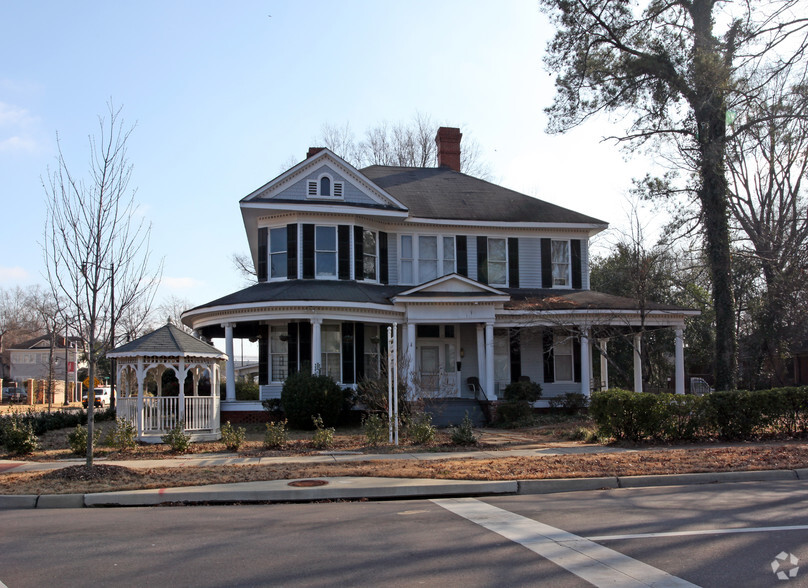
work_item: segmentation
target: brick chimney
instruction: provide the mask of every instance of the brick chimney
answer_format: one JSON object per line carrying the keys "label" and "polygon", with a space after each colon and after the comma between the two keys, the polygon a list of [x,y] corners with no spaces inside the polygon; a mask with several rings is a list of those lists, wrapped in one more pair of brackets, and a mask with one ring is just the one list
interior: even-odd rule
{"label": "brick chimney", "polygon": [[443,167],[448,167],[453,170],[459,172],[460,170],[460,143],[462,136],[459,128],[447,127],[440,127],[437,132],[436,138],[438,166]]}
{"label": "brick chimney", "polygon": [[322,147],[310,147],[307,152],[306,159],[307,159],[315,155],[326,148]]}

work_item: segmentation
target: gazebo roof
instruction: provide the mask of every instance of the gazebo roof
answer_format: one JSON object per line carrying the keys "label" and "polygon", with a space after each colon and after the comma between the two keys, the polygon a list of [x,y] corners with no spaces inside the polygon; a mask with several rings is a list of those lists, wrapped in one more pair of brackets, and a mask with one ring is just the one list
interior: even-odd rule
{"label": "gazebo roof", "polygon": [[118,347],[106,354],[109,357],[155,356],[164,357],[202,357],[222,359],[226,359],[226,355],[216,348],[194,337],[171,323],[167,324],[135,340]]}

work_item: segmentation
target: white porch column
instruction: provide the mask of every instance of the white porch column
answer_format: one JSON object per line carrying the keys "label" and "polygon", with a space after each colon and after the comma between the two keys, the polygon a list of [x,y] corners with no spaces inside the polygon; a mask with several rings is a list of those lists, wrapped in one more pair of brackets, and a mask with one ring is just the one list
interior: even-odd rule
{"label": "white porch column", "polygon": [[416,354],[416,324],[408,321],[407,326],[407,332],[406,349],[407,373],[406,378],[409,398],[413,399],[420,395],[415,393]]}
{"label": "white porch column", "polygon": [[580,391],[584,396],[589,397],[591,392],[590,384],[591,378],[591,351],[588,328],[582,328],[581,331],[580,341],[581,347],[581,376]]}
{"label": "white porch column", "polygon": [[476,325],[477,341],[477,355],[478,375],[481,388],[487,386],[485,352],[485,336],[484,327],[481,323]]}
{"label": "white porch column", "polygon": [[684,363],[683,340],[683,328],[680,327],[675,329],[675,394],[685,394],[685,376]]}
{"label": "white porch column", "polygon": [[486,382],[485,389],[488,400],[496,400],[496,393],[494,381],[494,327],[493,323],[485,323],[485,348]]}
{"label": "white porch column", "polygon": [[227,361],[226,372],[226,392],[225,399],[228,401],[233,401],[236,399],[235,394],[235,371],[234,360],[233,337],[233,323],[225,323],[223,325],[225,329]]}
{"label": "white porch column", "polygon": [[634,373],[634,392],[643,392],[642,381],[642,373],[641,354],[642,336],[641,332],[634,335],[633,371]]}
{"label": "white porch column", "polygon": [[312,347],[311,351],[312,355],[311,360],[311,366],[312,374],[319,374],[318,365],[321,369],[322,353],[321,333],[322,317],[312,317],[310,321],[312,325]]}
{"label": "white porch column", "polygon": [[601,390],[607,390],[609,386],[608,381],[608,361],[607,356],[608,340],[606,339],[599,340],[600,358],[600,384]]}

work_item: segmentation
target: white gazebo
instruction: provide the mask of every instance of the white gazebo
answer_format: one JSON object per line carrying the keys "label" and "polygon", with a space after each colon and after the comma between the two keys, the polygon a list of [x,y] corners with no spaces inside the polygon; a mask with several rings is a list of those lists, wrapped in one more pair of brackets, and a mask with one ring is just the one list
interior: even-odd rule
{"label": "white gazebo", "polygon": [[[138,440],[150,443],[160,443],[163,436],[181,422],[186,433],[190,435],[192,441],[208,441],[221,439],[219,390],[222,363],[227,357],[224,353],[170,323],[154,331],[107,353],[107,357],[117,359],[116,380],[116,416],[136,425]],[[170,370],[174,374],[166,374]]]}

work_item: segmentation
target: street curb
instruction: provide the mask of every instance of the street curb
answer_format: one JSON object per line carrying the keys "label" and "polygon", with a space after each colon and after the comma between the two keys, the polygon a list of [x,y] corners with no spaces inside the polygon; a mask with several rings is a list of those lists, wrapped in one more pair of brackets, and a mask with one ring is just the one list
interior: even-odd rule
{"label": "street curb", "polygon": [[537,480],[525,480],[519,481],[519,487],[518,494],[522,495],[554,493],[578,491],[606,489],[615,489],[620,487],[619,482],[617,477],[598,477],[596,478],[547,479]]}
{"label": "street curb", "polygon": [[321,478],[305,481],[323,483],[319,486],[295,487],[290,485],[295,480],[280,480],[159,489],[80,494],[50,495],[0,495],[0,510],[9,509],[105,507],[146,506],[176,503],[192,504],[213,503],[305,502],[324,500],[373,500],[471,496],[514,495],[530,495],[595,490],[760,481],[789,481],[808,480],[808,468],[796,470],[770,470],[617,477],[579,478],[509,481],[481,481],[391,478]]}
{"label": "street curb", "polygon": [[0,510],[5,509],[25,509],[36,508],[38,495],[0,495]]}
{"label": "street curb", "polygon": [[618,481],[621,488],[638,488],[645,487],[702,484],[735,482],[756,481],[797,480],[798,476],[796,470],[760,470],[758,471],[720,472],[708,473],[698,473],[663,475],[651,475],[619,477]]}
{"label": "street curb", "polygon": [[478,496],[482,495],[515,494],[518,488],[518,482],[461,481],[422,479],[392,479],[344,478],[317,479],[327,483],[323,486],[311,487],[292,487],[289,480],[264,482],[253,482],[190,487],[88,494],[84,496],[84,504],[89,507],[104,506],[144,506],[171,503],[291,502],[305,502],[325,500],[392,499],[434,497]]}
{"label": "street curb", "polygon": [[36,508],[81,508],[85,506],[84,501],[84,494],[64,494],[60,495],[40,495],[36,503]]}

